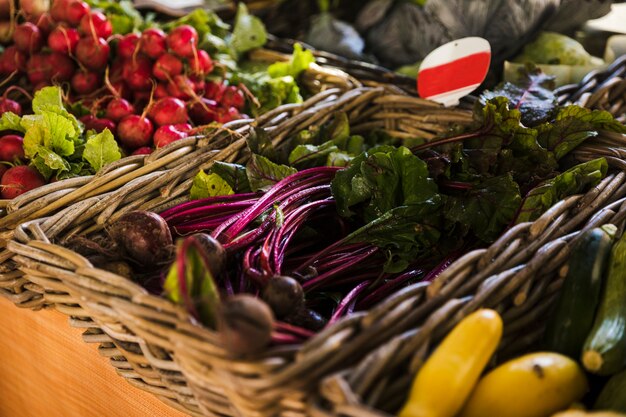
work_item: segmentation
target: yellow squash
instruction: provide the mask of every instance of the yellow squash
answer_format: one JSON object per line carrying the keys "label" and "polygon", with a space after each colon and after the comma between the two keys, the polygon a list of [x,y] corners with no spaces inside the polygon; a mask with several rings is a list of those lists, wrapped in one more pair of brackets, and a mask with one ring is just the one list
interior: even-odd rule
{"label": "yellow squash", "polygon": [[505,363],[488,373],[477,385],[459,417],[548,417],[557,411],[565,409],[574,402],[582,398],[588,388],[587,380],[583,372],[576,362],[565,356],[554,353],[543,352],[523,356]]}
{"label": "yellow squash", "polygon": [[458,323],[427,360],[419,371],[416,376],[407,402],[401,411],[398,417],[454,417],[461,408],[474,387],[489,360],[499,343],[502,333],[502,321],[497,312],[487,309],[482,309],[471,314]]}

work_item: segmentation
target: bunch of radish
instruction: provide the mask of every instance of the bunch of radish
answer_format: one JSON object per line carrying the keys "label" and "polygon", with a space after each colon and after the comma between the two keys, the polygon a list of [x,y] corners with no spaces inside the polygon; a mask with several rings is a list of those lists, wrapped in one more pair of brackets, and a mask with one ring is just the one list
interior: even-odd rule
{"label": "bunch of radish", "polygon": [[[188,136],[194,127],[214,122],[223,123],[240,118],[245,102],[243,91],[239,87],[226,85],[219,77],[208,78],[215,66],[209,54],[198,47],[198,32],[190,25],[181,25],[166,33],[157,27],[147,28],[142,33],[114,34],[111,23],[103,12],[91,9],[86,2],[79,0],[53,0],[48,11],[27,14],[20,12],[10,18],[13,26],[11,42],[0,56],[0,83],[14,85],[12,92],[19,91],[29,99],[29,93],[48,85],[61,85],[67,93],[66,99],[72,103],[80,102],[91,113],[80,118],[87,129],[101,131],[107,128],[114,133],[121,147],[129,153],[142,154]],[[21,115],[22,109],[18,99],[9,97],[8,89],[0,100],[0,114],[7,110]]]}

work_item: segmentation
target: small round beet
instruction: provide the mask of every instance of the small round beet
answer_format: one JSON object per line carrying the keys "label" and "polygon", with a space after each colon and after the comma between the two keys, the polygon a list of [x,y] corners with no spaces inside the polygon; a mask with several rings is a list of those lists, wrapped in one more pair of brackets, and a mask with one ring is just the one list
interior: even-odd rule
{"label": "small round beet", "polygon": [[322,329],[326,325],[327,321],[320,314],[313,310],[307,308],[303,306],[297,309],[289,315],[284,317],[283,320],[288,323],[304,328],[314,331],[318,331]]}
{"label": "small round beet", "polygon": [[20,165],[8,169],[2,176],[0,181],[1,195],[3,199],[12,199],[26,192],[47,184],[45,180],[39,172],[33,168],[28,166]]}
{"label": "small round beet", "polygon": [[197,31],[191,25],[181,25],[170,32],[167,37],[167,45],[175,54],[181,57],[190,57],[194,55],[195,51],[197,51],[198,37]]}
{"label": "small round beet", "polygon": [[220,337],[227,351],[237,356],[259,353],[270,343],[274,320],[271,309],[262,301],[249,294],[239,294],[228,298],[221,304],[218,315],[218,328]]}
{"label": "small round beet", "polygon": [[23,143],[23,138],[20,136],[11,134],[0,137],[0,161],[13,162],[19,161],[25,158]]}
{"label": "small round beet", "polygon": [[152,141],[152,137],[154,129],[152,124],[148,118],[133,114],[122,119],[118,125],[117,132],[121,144],[128,149],[131,150],[150,145]]}
{"label": "small round beet", "polygon": [[203,252],[207,259],[211,274],[215,278],[219,277],[223,272],[225,270],[227,258],[226,252],[221,243],[210,235],[206,233],[197,233],[190,236],[203,247]]}
{"label": "small round beet", "polygon": [[168,225],[162,217],[155,213],[146,211],[133,211],[123,215],[109,226],[108,232],[109,236],[129,255],[129,257],[141,265],[150,268],[170,261],[174,252],[172,237],[170,233]]}
{"label": "small round beet", "polygon": [[40,30],[34,23],[27,22],[17,26],[13,34],[14,45],[21,51],[28,54],[32,54],[38,52],[41,48],[43,46],[44,40]]}
{"label": "small round beet", "polygon": [[269,279],[262,292],[262,299],[267,303],[278,318],[284,317],[304,305],[304,292],[300,283],[293,278],[288,276],[275,276]]}

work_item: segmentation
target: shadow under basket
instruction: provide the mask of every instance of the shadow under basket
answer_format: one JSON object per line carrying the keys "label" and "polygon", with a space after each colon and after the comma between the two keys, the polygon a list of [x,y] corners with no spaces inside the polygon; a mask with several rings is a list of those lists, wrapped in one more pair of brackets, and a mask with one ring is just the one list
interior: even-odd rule
{"label": "shadow under basket", "polygon": [[[276,146],[285,145],[294,134],[306,128],[324,124],[338,112],[344,112],[350,120],[351,132],[355,134],[381,130],[399,139],[420,137],[431,140],[457,126],[472,123],[471,111],[444,107],[436,103],[402,94],[389,87],[360,87],[344,92],[340,89],[324,90],[303,103],[282,106],[254,120],[240,120],[206,132],[205,136],[178,141],[150,155],[129,157],[110,165],[92,178],[74,179],[55,183],[53,192],[14,203],[19,207],[0,221],[13,221],[19,216],[27,220],[15,229],[3,255],[3,272],[0,276],[0,292],[20,306],[31,308],[52,307],[69,316],[71,325],[85,328],[84,341],[100,344],[100,352],[133,385],[153,393],[174,407],[192,415],[215,416],[308,415],[311,399],[323,379],[352,365],[395,335],[396,307],[378,307],[366,313],[358,313],[328,328],[304,344],[270,348],[262,356],[247,360],[235,360],[221,345],[215,333],[196,324],[186,311],[164,299],[152,295],[128,279],[94,267],[88,260],[61,245],[68,237],[102,232],[105,226],[127,212],[139,209],[159,212],[187,200],[194,176],[201,169],[207,169],[216,161],[245,163],[250,156],[245,140],[259,127],[264,129]],[[369,333],[379,327],[381,320],[393,326],[383,332]],[[395,295],[413,294],[416,289],[408,288]]]}

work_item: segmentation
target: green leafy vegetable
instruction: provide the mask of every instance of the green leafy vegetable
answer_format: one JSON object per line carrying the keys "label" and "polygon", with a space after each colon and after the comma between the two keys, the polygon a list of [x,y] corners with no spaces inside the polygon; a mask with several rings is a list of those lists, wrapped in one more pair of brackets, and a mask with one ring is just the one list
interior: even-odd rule
{"label": "green leafy vegetable", "polygon": [[201,170],[194,178],[190,192],[190,197],[192,200],[224,195],[229,195],[234,194],[234,192],[230,185],[219,175],[215,173],[208,174]]}
{"label": "green leafy vegetable", "polygon": [[587,188],[597,185],[606,175],[608,168],[607,161],[603,158],[599,158],[594,160],[577,165],[572,168],[541,184],[530,191],[525,197],[516,220],[517,223],[535,220],[548,209],[565,197],[583,192]]}
{"label": "green leafy vegetable", "polygon": [[121,158],[121,154],[112,133],[107,128],[105,130],[88,138],[83,153],[83,157],[97,173],[100,169],[104,166]]}
{"label": "green leafy vegetable", "polygon": [[19,131],[23,133],[26,132],[20,122],[21,118],[17,114],[10,112],[4,112],[0,118],[0,131],[5,130],[12,130]]}
{"label": "green leafy vegetable", "polygon": [[323,165],[331,153],[335,153],[340,150],[331,140],[318,146],[314,145],[297,145],[290,154],[288,159],[290,164],[297,167],[306,167],[319,165]]}
{"label": "green leafy vegetable", "polygon": [[144,26],[144,21],[141,15],[133,5],[132,1],[124,0],[119,1],[97,0],[88,0],[87,2],[94,8],[102,9],[111,23],[114,34],[126,34],[131,32],[136,29],[141,30]]}
{"label": "green leafy vegetable", "polygon": [[242,165],[217,161],[216,161],[211,168],[211,172],[219,176],[237,193],[245,193],[251,191],[249,181],[247,175],[246,167]]}
{"label": "green leafy vegetable", "polygon": [[267,33],[264,25],[258,17],[254,16],[249,13],[245,3],[240,2],[238,6],[237,14],[235,19],[235,23],[231,40],[231,44],[234,50],[238,53],[242,53],[263,46],[267,40]]}
{"label": "green leafy vegetable", "polygon": [[208,259],[201,246],[194,241],[193,236],[178,242],[176,260],[171,267],[163,285],[163,289],[166,297],[175,303],[186,306],[189,311],[205,325],[211,328],[216,328],[217,313],[220,303],[220,298],[218,288],[212,275]]}
{"label": "green leafy vegetable", "polygon": [[285,62],[276,62],[268,67],[267,71],[272,78],[277,78],[285,76],[289,76],[296,78],[313,63],[315,62],[315,58],[312,52],[308,50],[304,50],[300,44],[296,43],[294,46],[294,51],[289,61]]}
{"label": "green leafy vegetable", "polygon": [[251,190],[254,191],[265,191],[276,183],[297,171],[295,168],[285,165],[279,165],[272,162],[264,156],[253,154],[247,166],[247,174]]}

